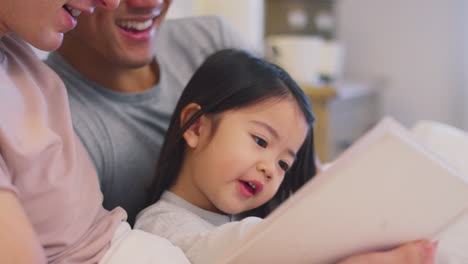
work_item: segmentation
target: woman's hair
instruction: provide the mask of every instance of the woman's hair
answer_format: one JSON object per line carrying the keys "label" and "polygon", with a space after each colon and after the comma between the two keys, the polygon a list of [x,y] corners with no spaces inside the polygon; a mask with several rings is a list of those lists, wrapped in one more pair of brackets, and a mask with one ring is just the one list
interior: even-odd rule
{"label": "woman's hair", "polygon": [[[203,114],[212,115],[229,110],[242,108],[272,98],[287,99],[294,98],[301,110],[309,127],[305,141],[297,153],[297,158],[293,165],[287,172],[277,192],[271,200],[265,204],[248,212],[243,213],[242,216],[253,216],[264,217],[296,191],[306,182],[314,176],[316,172],[314,157],[313,131],[312,126],[314,118],[307,96],[292,78],[281,68],[240,50],[226,49],[215,53],[206,59],[190,80],[182,94],[174,111],[157,164],[154,180],[150,188],[150,193],[148,201],[151,204],[157,201],[165,190],[169,189],[175,182],[183,163],[186,144],[182,134]],[[195,103],[201,106],[200,110],[181,126],[181,110],[190,103]]]}

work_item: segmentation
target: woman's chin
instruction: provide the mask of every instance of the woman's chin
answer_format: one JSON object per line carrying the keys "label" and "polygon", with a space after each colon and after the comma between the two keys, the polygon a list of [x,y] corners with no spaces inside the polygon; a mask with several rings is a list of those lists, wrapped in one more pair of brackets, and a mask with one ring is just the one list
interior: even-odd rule
{"label": "woman's chin", "polygon": [[36,40],[32,40],[28,42],[36,48],[40,50],[46,51],[48,52],[53,51],[59,48],[63,41],[63,37],[64,33],[59,32],[55,32],[50,34],[45,34],[40,38]]}

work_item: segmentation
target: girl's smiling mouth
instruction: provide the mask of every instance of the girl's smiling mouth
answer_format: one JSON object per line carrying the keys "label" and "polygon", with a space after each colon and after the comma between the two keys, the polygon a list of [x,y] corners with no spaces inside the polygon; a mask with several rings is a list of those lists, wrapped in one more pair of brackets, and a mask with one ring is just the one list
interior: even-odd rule
{"label": "girl's smiling mouth", "polygon": [[263,188],[263,184],[257,181],[253,180],[246,181],[242,180],[238,180],[241,194],[246,198],[249,198],[261,192]]}

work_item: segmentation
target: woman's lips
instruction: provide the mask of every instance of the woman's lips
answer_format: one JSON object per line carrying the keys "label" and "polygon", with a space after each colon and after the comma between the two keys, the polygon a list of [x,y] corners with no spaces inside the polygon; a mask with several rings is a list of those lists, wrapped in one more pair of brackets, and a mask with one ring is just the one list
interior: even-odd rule
{"label": "woman's lips", "polygon": [[75,5],[66,4],[62,6],[63,18],[63,25],[64,27],[63,32],[66,32],[72,29],[76,26],[77,22],[77,17],[83,13],[90,14],[92,13],[94,9],[93,7],[85,8],[75,6]]}
{"label": "woman's lips", "polygon": [[82,12],[82,11],[72,7],[68,5],[64,5],[63,8],[69,12],[69,14],[73,16],[74,17],[78,17]]}
{"label": "woman's lips", "polygon": [[[70,10],[65,5],[62,9],[63,16],[63,32],[66,32],[73,29],[76,25],[77,24],[77,20],[75,16],[73,16]],[[76,15],[76,12],[75,13]]]}

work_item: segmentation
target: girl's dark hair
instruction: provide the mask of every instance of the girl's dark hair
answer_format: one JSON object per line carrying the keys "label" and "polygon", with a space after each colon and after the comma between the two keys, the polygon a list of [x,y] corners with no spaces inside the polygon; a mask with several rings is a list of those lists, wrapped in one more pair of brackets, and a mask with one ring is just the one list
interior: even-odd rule
{"label": "girl's dark hair", "polygon": [[[203,114],[217,114],[228,110],[242,108],[270,98],[294,98],[301,110],[309,127],[309,131],[303,144],[297,154],[297,158],[292,167],[287,171],[283,181],[274,197],[267,203],[241,215],[264,217],[296,191],[316,173],[312,126],[314,118],[307,96],[292,78],[281,68],[256,57],[244,51],[229,49],[219,51],[207,58],[190,80],[182,94],[174,111],[165,139],[156,168],[155,178],[150,188],[149,204],[156,202],[165,190],[169,189],[174,184],[183,162],[186,144],[182,134]],[[180,115],[183,108],[191,103],[195,103],[201,106],[201,110],[196,113],[181,127]]]}

